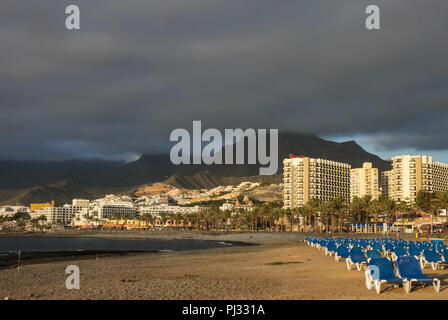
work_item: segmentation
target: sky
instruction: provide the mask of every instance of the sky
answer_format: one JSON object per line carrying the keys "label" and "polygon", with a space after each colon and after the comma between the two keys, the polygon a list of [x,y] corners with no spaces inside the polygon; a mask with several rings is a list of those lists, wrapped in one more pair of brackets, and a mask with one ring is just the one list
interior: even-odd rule
{"label": "sky", "polygon": [[[340,0],[219,0],[69,0],[1,0],[0,9],[0,159],[29,160],[55,160],[96,158],[134,160],[142,153],[158,153],[170,151],[169,133],[176,128],[192,129],[192,120],[201,120],[204,128],[250,128],[277,129],[281,132],[313,133],[334,141],[355,140],[367,150],[385,158],[398,154],[429,154],[439,161],[448,162],[448,44],[446,40],[448,4],[447,0],[360,0],[356,1]],[[68,31],[65,27],[65,7],[71,4],[79,5],[81,13],[81,31]],[[381,11],[381,30],[367,30],[365,8],[371,4],[377,4]]]}

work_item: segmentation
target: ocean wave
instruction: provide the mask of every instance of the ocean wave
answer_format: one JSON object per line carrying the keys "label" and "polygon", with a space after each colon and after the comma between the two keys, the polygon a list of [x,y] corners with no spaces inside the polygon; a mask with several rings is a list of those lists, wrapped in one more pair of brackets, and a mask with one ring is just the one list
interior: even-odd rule
{"label": "ocean wave", "polygon": [[225,245],[230,246],[233,244],[231,243],[230,243],[219,241],[221,242],[217,242],[217,243]]}

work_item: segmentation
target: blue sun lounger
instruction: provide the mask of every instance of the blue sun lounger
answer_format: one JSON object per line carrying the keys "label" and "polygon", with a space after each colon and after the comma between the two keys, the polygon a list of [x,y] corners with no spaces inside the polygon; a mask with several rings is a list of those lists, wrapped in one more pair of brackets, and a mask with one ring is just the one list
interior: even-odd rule
{"label": "blue sun lounger", "polygon": [[366,286],[368,290],[375,288],[378,295],[381,291],[381,285],[384,283],[396,283],[403,284],[403,279],[398,278],[394,273],[391,262],[388,258],[384,257],[385,258],[372,258],[369,262],[365,273],[366,281]]}
{"label": "blue sun lounger", "polygon": [[441,240],[432,240],[431,243],[433,250],[438,251],[436,252],[442,253],[442,251],[444,251],[446,247],[443,241]]}
{"label": "blue sun lounger", "polygon": [[442,261],[444,264],[448,264],[448,249],[444,249],[446,250],[442,250],[441,255],[442,253]]}
{"label": "blue sun lounger", "polygon": [[395,261],[396,261],[398,257],[405,256],[407,255],[406,249],[405,248],[401,246],[397,246],[396,248],[395,246],[394,252],[392,254],[392,260]]}
{"label": "blue sun lounger", "polygon": [[383,246],[378,242],[374,242],[374,243],[370,245],[371,249],[374,250],[378,250],[380,252],[384,251],[383,250]]}
{"label": "blue sun lounger", "polygon": [[441,258],[437,252],[433,250],[427,249],[426,248],[423,252],[422,256],[420,258],[420,265],[423,270],[427,264],[431,264],[432,270],[436,270],[439,265],[443,262]]}
{"label": "blue sun lounger", "polygon": [[386,242],[383,246],[383,251],[387,253],[394,251],[394,245],[393,247],[392,243]]}
{"label": "blue sun lounger", "polygon": [[402,257],[399,257],[396,262],[398,276],[403,279],[403,283],[406,293],[411,292],[412,282],[418,282],[423,283],[431,282],[433,285],[436,292],[440,291],[440,279],[430,277],[423,274],[417,259],[411,256],[406,256]]}
{"label": "blue sun lounger", "polygon": [[409,245],[408,251],[410,256],[413,256],[417,258],[415,259],[419,259],[421,255],[421,250],[415,246],[411,245],[410,247]]}
{"label": "blue sun lounger", "polygon": [[346,260],[347,268],[349,270],[351,270],[353,265],[356,265],[357,271],[361,271],[363,265],[366,265],[367,263],[364,253],[361,247],[353,247],[349,252],[349,256]]}
{"label": "blue sun lounger", "polygon": [[377,259],[382,258],[382,257],[381,253],[377,250],[373,250],[374,249],[370,250],[367,250],[366,254],[368,259]]}
{"label": "blue sun lounger", "polygon": [[335,243],[334,242],[330,242],[325,248],[325,255],[330,255],[331,257],[333,253],[337,254],[336,253],[337,248]]}
{"label": "blue sun lounger", "polygon": [[346,245],[340,245],[337,249],[335,256],[335,261],[338,262],[340,257],[345,259],[349,257],[349,253],[348,248]]}

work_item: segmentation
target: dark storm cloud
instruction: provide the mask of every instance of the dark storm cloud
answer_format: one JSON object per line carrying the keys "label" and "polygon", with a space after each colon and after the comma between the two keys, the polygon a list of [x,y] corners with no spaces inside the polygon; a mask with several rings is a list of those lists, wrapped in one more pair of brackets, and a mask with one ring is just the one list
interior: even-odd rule
{"label": "dark storm cloud", "polygon": [[[441,0],[420,1],[414,0],[374,1],[382,10],[382,31],[368,31],[364,28],[365,8],[372,1],[225,0],[91,1],[7,0],[0,3],[0,157],[4,159],[58,159],[82,157],[131,158],[143,152],[167,151],[169,132],[178,127],[190,129],[193,120],[203,120],[203,127],[230,128],[278,128],[282,131],[311,132],[323,135],[365,135],[380,148],[387,150],[402,147],[447,150],[448,92],[448,46],[446,39],[448,2]],[[65,31],[65,6],[78,3],[81,10],[81,31],[73,32]]]}

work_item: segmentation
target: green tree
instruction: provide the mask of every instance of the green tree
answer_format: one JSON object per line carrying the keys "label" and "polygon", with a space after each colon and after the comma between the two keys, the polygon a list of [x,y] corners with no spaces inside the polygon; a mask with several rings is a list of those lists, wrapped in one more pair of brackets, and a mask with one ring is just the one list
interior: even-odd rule
{"label": "green tree", "polygon": [[332,217],[331,224],[331,231],[335,233],[335,229],[334,224],[337,224],[338,230],[340,232],[342,232],[342,227],[343,221],[345,217],[345,213],[347,206],[347,204],[343,197],[339,197],[332,199],[330,202],[330,206],[332,214],[331,219]]}
{"label": "green tree", "polygon": [[441,208],[445,209],[445,221],[448,222],[448,191],[443,191],[436,194],[436,198]]}
{"label": "green tree", "polygon": [[370,195],[364,195],[364,196],[360,198],[360,201],[361,211],[364,218],[366,228],[365,230],[366,234],[368,230],[368,226],[370,219],[371,212],[371,208],[373,201],[372,196]]}
{"label": "green tree", "polygon": [[396,213],[399,209],[399,207],[398,203],[394,200],[387,197],[385,199],[384,197],[380,203],[382,210],[385,212],[386,216],[387,223],[390,224]]}
{"label": "green tree", "polygon": [[[314,232],[317,232],[318,226],[318,218],[319,218],[322,201],[318,199],[314,198],[313,198],[309,201],[308,201],[307,205],[311,213],[311,218],[312,216],[314,226],[313,228]],[[311,225],[311,220],[310,223]]]}
{"label": "green tree", "polygon": [[434,200],[435,197],[433,193],[428,192],[424,191],[420,191],[417,193],[416,202],[417,208],[425,212],[431,212],[431,204]]}
{"label": "green tree", "polygon": [[349,206],[349,210],[352,218],[352,223],[360,223],[362,219],[362,213],[363,207],[361,199],[357,197],[355,197],[352,201]]}
{"label": "green tree", "polygon": [[383,212],[383,208],[381,205],[381,200],[379,199],[373,200],[370,206],[370,211],[374,218],[375,223],[374,226],[374,233],[377,233],[377,228],[379,215]]}

